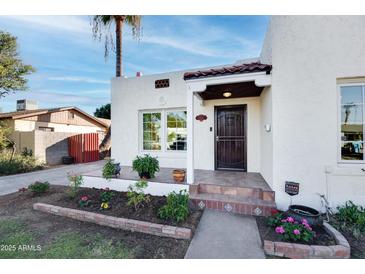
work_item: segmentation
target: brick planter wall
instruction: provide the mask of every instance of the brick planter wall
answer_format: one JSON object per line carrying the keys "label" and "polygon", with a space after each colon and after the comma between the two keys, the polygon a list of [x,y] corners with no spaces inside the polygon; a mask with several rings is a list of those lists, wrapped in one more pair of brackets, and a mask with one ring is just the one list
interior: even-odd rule
{"label": "brick planter wall", "polygon": [[89,222],[105,226],[127,230],[135,232],[140,232],[154,235],[174,238],[179,239],[191,239],[192,235],[191,229],[159,224],[148,222],[124,218],[115,217],[97,213],[74,209],[56,206],[48,204],[40,203],[33,204],[33,209],[39,211],[56,215],[70,218],[75,219],[81,221]]}
{"label": "brick planter wall", "polygon": [[341,259],[350,258],[350,246],[348,242],[343,235],[329,224],[324,222],[324,227],[327,232],[334,237],[337,245],[330,246],[326,246],[310,245],[290,243],[286,242],[282,242],[264,241],[264,250],[267,255],[270,255],[295,259],[316,259],[314,258],[323,259]]}

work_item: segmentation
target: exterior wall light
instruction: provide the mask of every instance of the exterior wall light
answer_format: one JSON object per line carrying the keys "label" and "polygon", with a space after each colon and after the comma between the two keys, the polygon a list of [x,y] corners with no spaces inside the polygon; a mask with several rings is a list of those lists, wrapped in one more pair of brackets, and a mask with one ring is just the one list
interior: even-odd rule
{"label": "exterior wall light", "polygon": [[231,96],[233,94],[230,92],[225,92],[224,91],[223,96],[227,98]]}

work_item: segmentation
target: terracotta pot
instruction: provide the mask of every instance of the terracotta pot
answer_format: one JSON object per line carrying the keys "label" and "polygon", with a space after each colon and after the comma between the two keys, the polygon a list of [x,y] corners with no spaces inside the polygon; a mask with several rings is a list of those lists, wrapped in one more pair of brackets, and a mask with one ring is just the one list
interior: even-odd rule
{"label": "terracotta pot", "polygon": [[180,182],[178,183],[184,182],[185,178],[185,170],[178,169],[174,169],[176,170],[173,170],[172,175],[173,173],[173,177],[175,182]]}

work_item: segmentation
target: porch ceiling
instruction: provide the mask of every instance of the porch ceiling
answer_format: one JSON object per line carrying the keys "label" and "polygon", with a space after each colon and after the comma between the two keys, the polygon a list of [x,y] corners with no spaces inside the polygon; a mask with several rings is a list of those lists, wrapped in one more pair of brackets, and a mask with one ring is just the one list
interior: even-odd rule
{"label": "porch ceiling", "polygon": [[228,99],[222,95],[224,92],[230,92],[231,96],[227,98],[234,98],[251,97],[260,96],[261,93],[264,87],[259,87],[255,85],[255,81],[248,81],[250,82],[245,82],[225,84],[213,85],[208,85],[205,91],[198,93],[203,100],[224,99]]}

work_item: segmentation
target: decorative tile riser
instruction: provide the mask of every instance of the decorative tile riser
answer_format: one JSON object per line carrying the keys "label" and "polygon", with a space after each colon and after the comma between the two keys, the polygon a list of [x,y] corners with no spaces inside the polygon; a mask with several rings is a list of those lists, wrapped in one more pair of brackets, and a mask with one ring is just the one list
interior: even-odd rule
{"label": "decorative tile riser", "polygon": [[207,208],[224,212],[236,213],[239,214],[257,216],[271,216],[271,211],[276,207],[251,204],[239,203],[231,202],[217,201],[209,200],[195,199],[191,199],[191,200],[195,207],[202,209],[201,205],[204,203],[204,207],[202,208]]}

